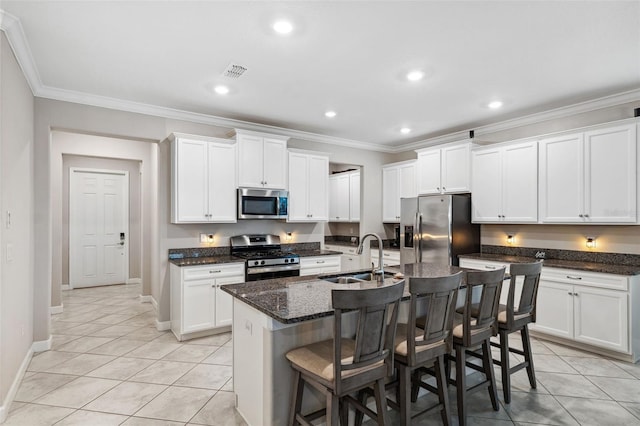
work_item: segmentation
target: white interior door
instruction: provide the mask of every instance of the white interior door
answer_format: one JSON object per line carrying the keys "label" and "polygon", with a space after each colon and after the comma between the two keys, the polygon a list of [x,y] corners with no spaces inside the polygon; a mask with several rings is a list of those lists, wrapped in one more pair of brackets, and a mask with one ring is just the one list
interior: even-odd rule
{"label": "white interior door", "polygon": [[128,198],[128,173],[123,171],[97,170],[70,168],[69,247],[69,273],[70,287],[73,288],[125,283],[128,275],[128,217],[129,213]]}

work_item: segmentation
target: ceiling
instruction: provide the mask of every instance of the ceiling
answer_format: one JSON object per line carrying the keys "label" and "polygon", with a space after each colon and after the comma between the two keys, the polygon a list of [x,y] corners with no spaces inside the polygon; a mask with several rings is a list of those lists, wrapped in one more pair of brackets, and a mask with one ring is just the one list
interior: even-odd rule
{"label": "ceiling", "polygon": [[[252,1],[26,1],[0,0],[0,8],[18,20],[12,32],[12,46],[22,49],[19,59],[23,68],[31,61],[31,84],[39,87],[35,95],[132,110],[143,106],[195,116],[238,120],[323,135],[338,141],[364,143],[375,149],[396,149],[424,139],[633,90],[640,89],[640,1],[467,1],[308,1],[286,2]],[[273,22],[284,17],[292,23],[293,31],[285,36],[273,32]],[[248,70],[237,80],[221,75],[230,63],[242,65]],[[416,83],[406,80],[408,70],[421,69],[426,76]],[[225,83],[231,92],[218,96],[212,88]],[[503,107],[492,111],[486,105],[493,100],[502,100]],[[334,110],[338,115],[326,119],[325,111]],[[399,133],[403,126],[412,129],[407,135]]]}

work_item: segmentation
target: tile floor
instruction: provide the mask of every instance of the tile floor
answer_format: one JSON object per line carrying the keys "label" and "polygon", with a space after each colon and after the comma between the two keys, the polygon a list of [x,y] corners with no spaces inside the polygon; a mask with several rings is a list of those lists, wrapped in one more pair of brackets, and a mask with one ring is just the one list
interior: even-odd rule
{"label": "tile floor", "polygon": [[[122,285],[67,291],[63,295],[64,313],[52,316],[53,350],[34,355],[19,389],[5,425],[123,425],[132,426],[169,425],[245,425],[233,407],[231,356],[231,333],[179,343],[171,332],[158,332],[155,328],[155,314],[150,304],[139,303],[140,285]],[[530,389],[525,371],[512,376],[512,404],[504,404],[500,390],[500,411],[492,412],[486,391],[470,396],[468,425],[640,425],[640,366],[612,360],[534,338],[533,345],[538,385],[536,390]],[[417,425],[441,424],[438,413],[418,417],[411,423]],[[454,424],[458,421],[455,412],[455,387],[450,389]],[[431,395],[420,398],[417,408],[429,404]],[[390,410],[391,424],[398,424],[398,415]]]}

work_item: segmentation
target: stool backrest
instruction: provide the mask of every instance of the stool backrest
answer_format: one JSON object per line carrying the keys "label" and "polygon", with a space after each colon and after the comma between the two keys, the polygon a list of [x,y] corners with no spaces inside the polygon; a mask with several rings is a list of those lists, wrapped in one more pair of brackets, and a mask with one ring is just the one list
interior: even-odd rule
{"label": "stool backrest", "polygon": [[[453,321],[457,295],[462,279],[463,273],[459,272],[449,276],[429,278],[409,278],[409,289],[411,296],[409,318],[407,329],[407,354],[409,365],[414,365],[416,361],[416,348],[431,345],[438,342],[444,342],[444,353],[451,352]],[[416,327],[418,323],[424,326],[422,335],[416,335]],[[425,353],[424,358],[432,358],[435,354]],[[420,314],[417,309],[421,308]]]}
{"label": "stool backrest", "polygon": [[[471,271],[467,272],[466,282],[467,286],[463,315],[463,344],[466,346],[471,346],[484,340],[489,336],[497,334],[497,318],[499,305],[500,293],[505,272],[505,268],[489,271]],[[480,289],[480,299],[479,303],[473,304],[472,298],[477,291],[476,289]]]}
{"label": "stool backrest", "polygon": [[[332,301],[335,312],[334,339],[334,375],[338,389],[342,371],[360,368],[382,361],[387,362],[387,368],[391,373],[393,364],[393,351],[391,350],[395,336],[398,314],[399,303],[404,291],[404,280],[392,285],[367,289],[332,289]],[[351,311],[357,309],[357,318],[355,341],[355,348],[353,359],[341,360],[342,311]]]}
{"label": "stool backrest", "polygon": [[[543,261],[542,260],[532,263],[516,263],[510,265],[510,284],[506,308],[507,327],[512,327],[516,319],[522,319],[523,317],[530,316],[530,320],[535,323],[536,303],[538,288]],[[515,305],[516,286],[520,287],[520,296],[517,309]],[[520,283],[516,284],[519,277],[522,277],[521,288]]]}

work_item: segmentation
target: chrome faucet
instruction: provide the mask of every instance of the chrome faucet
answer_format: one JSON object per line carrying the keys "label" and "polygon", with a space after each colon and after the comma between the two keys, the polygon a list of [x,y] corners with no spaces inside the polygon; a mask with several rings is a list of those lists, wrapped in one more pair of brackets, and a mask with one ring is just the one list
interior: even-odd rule
{"label": "chrome faucet", "polygon": [[383,243],[382,239],[378,234],[372,233],[368,233],[362,238],[358,247],[356,251],[357,254],[362,254],[365,240],[369,237],[376,238],[378,242],[379,250],[379,254],[378,269],[371,272],[377,275],[383,279],[384,279],[383,257]]}

